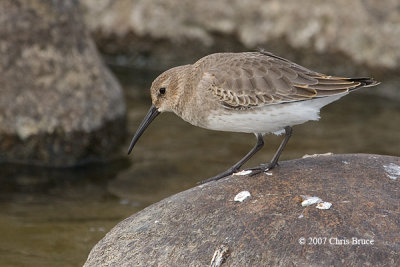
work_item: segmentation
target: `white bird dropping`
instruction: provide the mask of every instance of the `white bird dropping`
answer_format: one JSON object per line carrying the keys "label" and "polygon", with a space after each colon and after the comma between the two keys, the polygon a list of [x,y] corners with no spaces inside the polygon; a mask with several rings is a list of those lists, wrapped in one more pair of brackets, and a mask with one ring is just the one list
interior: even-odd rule
{"label": "white bird dropping", "polygon": [[234,201],[241,202],[242,202],[247,198],[251,196],[250,192],[246,191],[241,191],[241,192],[237,194],[234,198]]}

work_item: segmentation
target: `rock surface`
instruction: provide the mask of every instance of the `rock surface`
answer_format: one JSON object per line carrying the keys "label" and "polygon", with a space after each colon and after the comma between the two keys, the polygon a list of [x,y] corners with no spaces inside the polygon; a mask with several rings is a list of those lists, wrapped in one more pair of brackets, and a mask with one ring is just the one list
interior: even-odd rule
{"label": "rock surface", "polygon": [[[400,172],[400,158],[387,156],[357,154],[355,155],[328,155],[281,162],[280,166],[268,173],[250,177],[235,175],[222,180],[195,187],[165,199],[124,220],[115,227],[92,249],[85,266],[209,266],[213,258],[214,266],[336,266],[345,263],[352,266],[368,265],[375,266],[400,266],[400,194],[399,190]],[[312,202],[318,199],[309,197],[317,197],[325,203]]]}
{"label": "rock surface", "polygon": [[[130,45],[136,50],[146,50],[146,43],[156,39],[159,45],[165,45],[167,40],[172,42],[177,46],[184,43],[193,45],[192,50],[201,50],[202,46],[209,47],[220,41],[220,36],[231,36],[248,49],[263,47],[269,50],[274,40],[285,40],[291,47],[301,49],[310,48],[323,54],[334,52],[340,52],[350,57],[358,64],[395,69],[400,67],[400,13],[397,0],[378,1],[370,0],[359,0],[349,1],[345,0],[329,1],[308,0],[302,1],[282,0],[262,1],[264,0],[236,1],[227,0],[217,1],[166,0],[162,1],[152,0],[83,0],[87,10],[86,20],[92,32],[98,33],[98,39],[107,39],[108,43],[106,50],[110,51],[121,48],[121,40],[132,35],[134,40]],[[219,43],[219,51],[223,51],[227,44]]]}
{"label": "rock surface", "polygon": [[116,147],[124,133],[125,106],[121,89],[115,79],[103,64],[82,20],[82,14],[77,1],[65,1],[61,0],[49,1],[7,0],[0,2],[0,54],[0,93],[0,162],[18,162],[54,166],[69,166],[83,163],[88,161],[105,159]]}

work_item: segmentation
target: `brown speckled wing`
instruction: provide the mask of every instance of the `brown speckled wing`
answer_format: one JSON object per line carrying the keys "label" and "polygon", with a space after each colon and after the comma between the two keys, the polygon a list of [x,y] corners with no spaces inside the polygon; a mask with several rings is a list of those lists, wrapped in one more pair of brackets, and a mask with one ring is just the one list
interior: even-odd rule
{"label": "brown speckled wing", "polygon": [[347,78],[327,76],[307,69],[290,61],[266,52],[256,52],[252,53],[247,53],[217,54],[204,58],[205,64],[203,79],[207,79],[208,89],[221,101],[223,105],[232,108],[249,108],[263,105],[298,101],[307,100],[318,97],[324,97],[347,92],[353,89],[364,86],[371,85],[374,81],[368,78]]}

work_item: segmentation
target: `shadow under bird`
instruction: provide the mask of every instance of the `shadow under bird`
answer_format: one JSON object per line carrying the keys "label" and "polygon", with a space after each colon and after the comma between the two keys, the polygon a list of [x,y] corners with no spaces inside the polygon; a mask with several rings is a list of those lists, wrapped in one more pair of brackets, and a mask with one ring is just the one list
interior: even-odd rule
{"label": "shadow under bird", "polygon": [[379,84],[371,78],[351,78],[328,76],[311,70],[268,52],[258,52],[232,53],[218,53],[205,56],[193,64],[176,67],[166,71],[157,77],[152,84],[151,89],[152,106],[137,130],[129,146],[128,155],[140,137],[151,122],[162,112],[173,112],[184,120],[196,126],[212,130],[251,133],[256,135],[257,143],[243,158],[227,170],[202,182],[207,182],[220,179],[236,172],[264,145],[263,136],[268,133],[286,133],[283,140],[270,163],[251,168],[253,174],[270,170],[276,166],[280,155],[287,143],[292,133],[291,126],[301,124],[307,121],[319,119],[319,112],[322,107],[344,96],[355,89]]}

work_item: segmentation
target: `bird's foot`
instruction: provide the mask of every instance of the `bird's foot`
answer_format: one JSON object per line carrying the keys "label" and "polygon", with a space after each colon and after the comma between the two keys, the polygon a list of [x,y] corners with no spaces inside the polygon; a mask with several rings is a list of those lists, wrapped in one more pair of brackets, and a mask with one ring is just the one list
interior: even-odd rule
{"label": "bird's foot", "polygon": [[199,182],[196,184],[204,184],[212,181],[216,181],[221,179],[232,174],[237,172],[238,170],[239,169],[231,168],[215,176]]}
{"label": "bird's foot", "polygon": [[[249,176],[252,176],[260,173],[269,171],[270,170],[279,165],[278,163],[274,163],[270,162],[272,163],[262,164],[256,167],[246,169],[243,171],[251,171],[251,173],[249,173]],[[204,184],[212,181],[216,181],[221,179],[225,177],[233,174],[238,172],[240,170],[237,168],[231,168],[215,176],[199,182],[196,184]]]}
{"label": "bird's foot", "polygon": [[246,169],[252,171],[249,175],[252,176],[263,172],[267,172],[280,164],[276,163],[275,164],[271,162],[266,164],[261,164],[258,166],[252,168]]}

